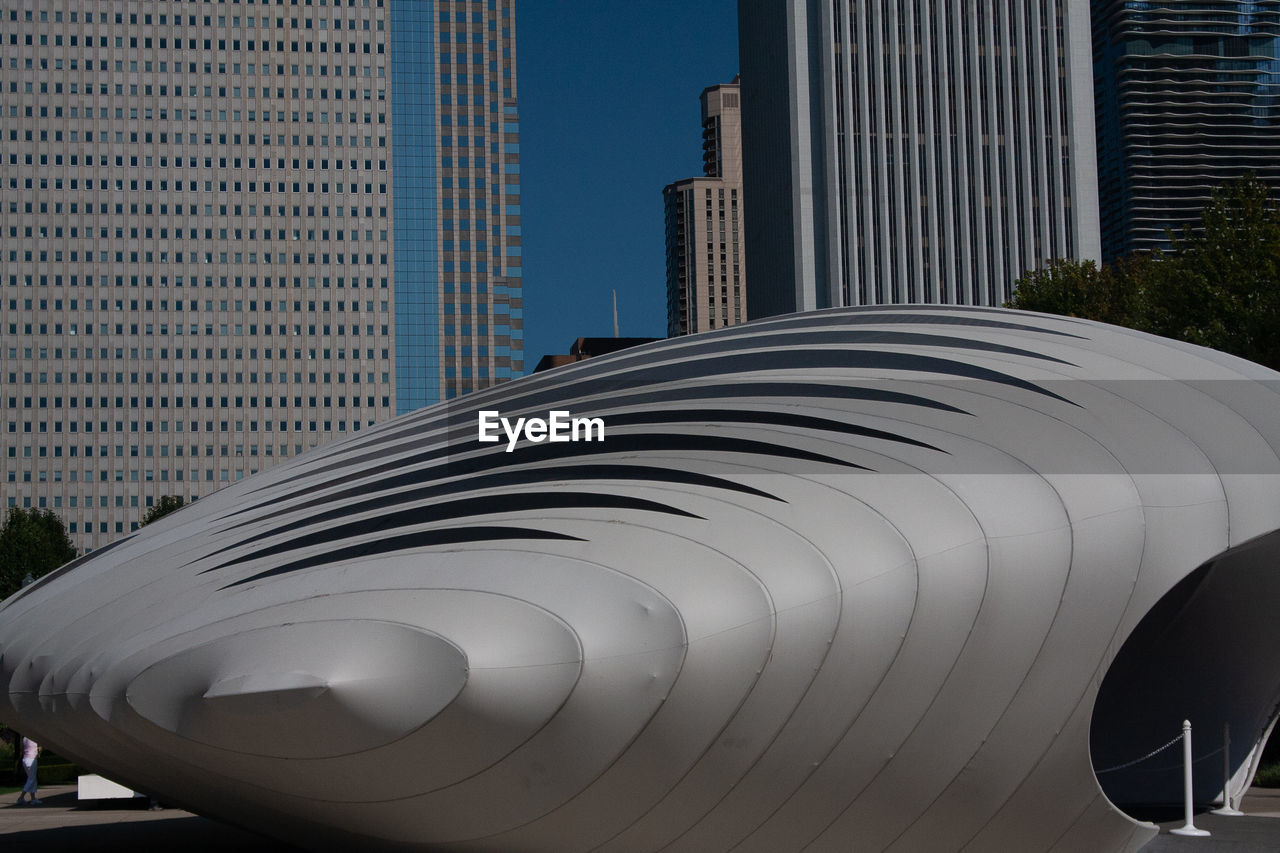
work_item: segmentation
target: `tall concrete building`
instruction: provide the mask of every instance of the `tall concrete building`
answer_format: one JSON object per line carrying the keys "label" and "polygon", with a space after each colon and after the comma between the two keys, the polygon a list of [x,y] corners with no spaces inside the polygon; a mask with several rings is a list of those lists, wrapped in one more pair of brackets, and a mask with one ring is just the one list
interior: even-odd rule
{"label": "tall concrete building", "polygon": [[737,77],[734,82],[710,87],[701,94],[704,176],[675,182],[664,187],[668,320],[668,336],[683,335],[733,325],[746,321],[746,296],[740,90]]}
{"label": "tall concrete building", "polygon": [[833,306],[904,302],[997,305],[1006,300],[1018,275],[1055,257],[1096,258],[1100,254],[1088,0],[1015,0],[970,4],[925,0],[740,0],[739,27],[744,125],[745,195],[753,207],[745,235],[751,251],[748,293],[751,317]]}
{"label": "tall concrete building", "polygon": [[63,0],[46,3],[0,0],[0,306],[0,431],[0,484],[6,506],[49,507],[66,519],[77,548],[98,548],[134,527],[155,497],[171,493],[191,500],[319,443],[403,412],[523,373],[518,125],[513,0],[370,0],[326,3]]}
{"label": "tall concrete building", "polygon": [[1213,0],[1168,0],[1162,3],[1095,1],[1093,24],[1103,257],[1109,261],[1133,252],[1168,247],[1167,231],[1196,223],[1214,188],[1251,170],[1273,187],[1280,190],[1280,4]]}

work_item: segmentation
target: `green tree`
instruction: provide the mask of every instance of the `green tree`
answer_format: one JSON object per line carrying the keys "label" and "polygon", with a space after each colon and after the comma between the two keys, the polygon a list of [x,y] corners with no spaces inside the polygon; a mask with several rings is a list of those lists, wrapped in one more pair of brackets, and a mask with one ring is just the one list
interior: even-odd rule
{"label": "green tree", "polygon": [[1201,226],[1176,237],[1166,261],[1158,266],[1149,288],[1148,329],[1156,333],[1225,351],[1280,370],[1280,227],[1280,210],[1267,185],[1251,175],[1217,189],[1201,217]]}
{"label": "green tree", "polygon": [[164,495],[152,506],[146,510],[141,523],[144,526],[153,522],[166,515],[183,507],[185,500],[182,496]]}
{"label": "green tree", "polygon": [[61,519],[50,510],[15,508],[10,509],[0,529],[0,598],[7,597],[19,589],[28,575],[34,580],[75,558],[77,554]]}
{"label": "green tree", "polygon": [[1092,319],[1119,325],[1133,326],[1141,317],[1142,280],[1135,265],[1127,265],[1121,268],[1099,267],[1091,260],[1082,261],[1059,259],[1040,269],[1026,272],[1016,283],[1013,298],[1007,307]]}
{"label": "green tree", "polygon": [[1280,216],[1280,210],[1267,185],[1251,175],[1218,188],[1202,213],[1199,227],[1171,235],[1171,249],[1133,256],[1100,270],[1090,261],[1055,261],[1043,269],[1029,272],[1019,279],[1009,307],[1088,318],[1121,325],[1221,350],[1280,370]]}

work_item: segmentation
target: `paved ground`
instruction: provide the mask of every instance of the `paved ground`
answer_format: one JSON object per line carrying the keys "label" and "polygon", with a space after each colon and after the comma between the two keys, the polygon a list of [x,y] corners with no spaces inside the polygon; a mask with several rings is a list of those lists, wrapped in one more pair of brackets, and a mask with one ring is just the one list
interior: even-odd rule
{"label": "paved ground", "polygon": [[[223,853],[230,850],[240,853],[287,852],[297,849],[181,810],[146,811],[143,803],[80,808],[73,785],[41,789],[44,805],[37,807],[14,807],[15,795],[6,795],[10,800],[0,806],[0,850],[10,853],[93,853],[113,851],[132,853],[157,850],[181,850],[185,853]],[[1280,850],[1280,789],[1252,789],[1243,802],[1244,817],[1221,817],[1207,813],[1195,816],[1196,826],[1213,832],[1209,838],[1187,838],[1168,834],[1168,830],[1182,825],[1181,814],[1154,814],[1150,817],[1161,825],[1161,834],[1143,849],[1143,853],[1269,853]]]}
{"label": "paved ground", "polygon": [[1169,831],[1185,824],[1181,813],[1155,815],[1151,818],[1161,825],[1161,834],[1142,849],[1142,853],[1262,853],[1273,853],[1280,850],[1280,789],[1251,788],[1240,807],[1246,814],[1242,817],[1223,817],[1207,813],[1196,814],[1194,818],[1195,826],[1213,833],[1208,837],[1198,838],[1170,835]]}
{"label": "paved ground", "polygon": [[7,795],[0,807],[0,849],[8,853],[102,853],[178,850],[188,853],[292,851],[296,849],[231,826],[176,809],[147,811],[145,801],[106,801],[109,805],[81,807],[76,796],[76,786],[43,787],[40,791],[43,806],[14,806],[17,794]]}

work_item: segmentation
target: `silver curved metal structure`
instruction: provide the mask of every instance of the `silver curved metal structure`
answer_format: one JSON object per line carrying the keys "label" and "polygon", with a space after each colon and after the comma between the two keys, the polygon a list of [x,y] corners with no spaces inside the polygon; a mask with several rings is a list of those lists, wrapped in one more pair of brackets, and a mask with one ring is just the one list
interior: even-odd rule
{"label": "silver curved metal structure", "polygon": [[[409,415],[305,455],[215,494],[41,580],[0,607],[0,718],[120,781],[180,805],[304,845],[461,851],[1136,850],[1152,833],[1112,803],[1166,797],[1156,774],[1107,770],[1171,738],[1187,715],[1204,731],[1231,721],[1242,768],[1280,699],[1280,632],[1271,613],[1280,597],[1280,375],[1225,355],[1094,323],[1000,310],[914,307],[818,311],[660,343],[546,373]],[[478,411],[516,418],[561,410],[605,420],[604,442],[479,444]],[[1208,800],[1221,760],[1204,762],[1200,792]]]}

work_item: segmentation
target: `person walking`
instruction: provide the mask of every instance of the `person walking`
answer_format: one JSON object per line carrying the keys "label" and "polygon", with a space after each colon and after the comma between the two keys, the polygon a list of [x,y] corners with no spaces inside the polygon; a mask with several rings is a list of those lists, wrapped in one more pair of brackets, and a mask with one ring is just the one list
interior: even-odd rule
{"label": "person walking", "polygon": [[23,805],[25,797],[29,796],[29,805],[41,805],[42,801],[36,797],[37,787],[37,761],[40,748],[38,743],[25,736],[21,740],[21,756],[22,764],[26,772],[26,780],[16,804]]}

